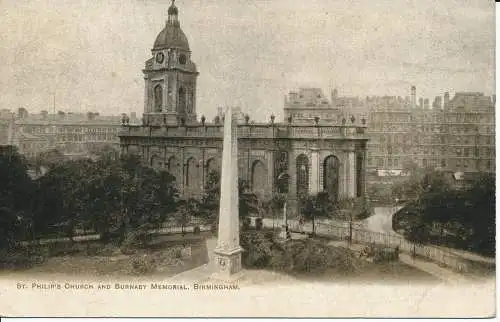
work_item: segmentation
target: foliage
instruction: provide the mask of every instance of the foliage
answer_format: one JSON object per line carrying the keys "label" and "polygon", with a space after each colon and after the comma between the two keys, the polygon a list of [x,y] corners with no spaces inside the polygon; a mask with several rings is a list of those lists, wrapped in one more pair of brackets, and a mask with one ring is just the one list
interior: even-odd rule
{"label": "foliage", "polygon": [[270,199],[266,200],[261,203],[261,210],[262,214],[261,217],[266,217],[269,213],[273,219],[274,218],[278,216],[282,213],[284,205],[286,201],[286,196],[283,194],[274,194]]}
{"label": "foliage", "polygon": [[140,254],[133,256],[130,262],[131,268],[132,273],[136,275],[141,275],[153,273],[156,269],[156,262],[154,257],[149,254]]}
{"label": "foliage", "polygon": [[405,229],[405,236],[409,239],[418,243],[436,243],[465,249],[491,256],[495,254],[495,185],[493,176],[485,174],[476,179],[469,188],[453,189],[440,177],[423,177],[419,185],[423,188],[418,198],[402,211],[398,213],[394,219],[394,227],[400,227],[404,219],[409,216],[404,213],[413,213],[412,220],[406,220],[406,227],[401,227]]}
{"label": "foliage", "polygon": [[301,240],[292,240],[282,244],[275,241],[272,234],[256,231],[248,231],[242,233],[240,237],[240,244],[245,250],[242,257],[243,266],[250,268],[269,268],[290,273],[318,273],[326,271],[328,269],[337,269],[341,272],[347,273],[353,270],[352,254],[345,251],[339,251],[334,248],[327,245],[324,242],[311,239]]}
{"label": "foliage", "polygon": [[45,151],[39,154],[36,161],[37,165],[51,168],[60,165],[68,160],[67,158],[60,150],[56,149],[50,149],[52,150]]}
{"label": "foliage", "polygon": [[205,186],[205,191],[200,204],[200,213],[204,218],[210,222],[215,222],[217,218],[217,214],[219,209],[220,195],[220,173],[215,170],[211,170],[208,174]]}
{"label": "foliage", "polygon": [[143,233],[151,229],[157,228],[164,222],[168,215],[175,211],[178,197],[174,184],[174,177],[168,173],[162,171],[158,172],[142,165],[139,160],[134,157],[129,157],[118,160],[109,159],[68,161],[51,168],[48,173],[37,181],[39,188],[36,200],[36,210],[33,222],[37,235],[42,235],[51,231],[51,226],[57,230],[64,230],[67,236],[72,237],[77,226],[97,231],[105,241],[115,235],[123,242],[129,231],[133,230]]}
{"label": "foliage", "polygon": [[99,159],[109,161],[114,161],[119,159],[119,148],[110,144],[105,144],[103,145],[96,145],[98,146],[93,145],[88,151],[91,156],[96,158]]}
{"label": "foliage", "polygon": [[182,232],[184,235],[184,229],[189,222],[191,221],[192,217],[200,215],[200,203],[195,199],[191,198],[186,200],[179,200],[177,204],[177,210],[175,214],[177,221],[181,226]]}
{"label": "foliage", "polygon": [[25,237],[27,229],[30,225],[34,206],[33,201],[37,191],[36,187],[27,174],[27,164],[25,159],[19,155],[14,147],[7,146],[0,150],[0,249],[9,249],[15,246],[18,240]]}
{"label": "foliage", "polygon": [[329,217],[334,212],[333,203],[329,196],[327,192],[321,192],[314,195],[310,195],[304,198],[300,201],[301,207],[301,212],[305,219],[312,221],[313,232],[311,233],[315,234],[315,219],[319,217]]}
{"label": "foliage", "polygon": [[242,255],[242,262],[245,267],[254,268],[264,268],[268,266],[272,255],[272,248],[277,247],[275,241],[267,236],[258,231],[245,231],[240,234],[240,244],[244,251]]}
{"label": "foliage", "polygon": [[451,184],[446,172],[440,171],[436,171],[432,169],[423,169],[419,170],[415,169],[410,172],[410,176],[405,180],[395,184],[392,190],[392,197],[402,200],[409,200],[413,201],[418,200],[424,195],[428,193],[439,193],[447,191],[451,189]]}
{"label": "foliage", "polygon": [[371,216],[373,212],[373,208],[370,203],[366,198],[361,197],[357,198],[350,198],[341,200],[334,205],[334,215],[339,219],[347,221],[352,221],[361,220]]}
{"label": "foliage", "polygon": [[241,219],[249,216],[253,214],[259,214],[259,209],[260,202],[257,196],[253,193],[249,191],[248,183],[246,181],[239,178],[238,181],[239,198],[238,205],[239,211],[239,215]]}
{"label": "foliage", "polygon": [[397,261],[399,258],[399,249],[382,246],[380,245],[370,244],[363,249],[361,256],[365,256],[369,258],[373,259],[374,262],[380,262]]}

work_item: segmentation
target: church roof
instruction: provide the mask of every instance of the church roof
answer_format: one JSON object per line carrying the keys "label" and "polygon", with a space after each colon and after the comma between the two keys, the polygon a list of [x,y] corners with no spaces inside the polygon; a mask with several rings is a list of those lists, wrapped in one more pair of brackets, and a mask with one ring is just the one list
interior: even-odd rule
{"label": "church roof", "polygon": [[189,51],[189,44],[186,36],[180,27],[172,24],[166,24],[165,28],[159,33],[154,43],[153,49],[174,48],[179,48],[184,50]]}
{"label": "church roof", "polygon": [[179,48],[184,50],[189,51],[189,44],[186,36],[180,27],[178,16],[178,10],[175,4],[175,0],[173,0],[171,5],[168,10],[168,20],[164,28],[158,35],[155,41],[153,49],[174,48]]}

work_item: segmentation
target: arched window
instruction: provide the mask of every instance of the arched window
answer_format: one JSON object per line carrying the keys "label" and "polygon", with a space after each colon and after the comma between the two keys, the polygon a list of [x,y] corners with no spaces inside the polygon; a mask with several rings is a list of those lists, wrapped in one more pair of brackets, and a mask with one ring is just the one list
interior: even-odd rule
{"label": "arched window", "polygon": [[288,188],[289,182],[289,175],[286,173],[280,173],[277,179],[277,185],[276,189],[278,193],[287,194],[289,190],[289,186]]}
{"label": "arched window", "polygon": [[296,186],[296,193],[299,198],[304,197],[308,195],[309,187],[309,161],[307,157],[303,153],[297,157],[296,162],[296,179],[297,177]]}
{"label": "arched window", "polygon": [[173,156],[169,158],[168,163],[168,172],[176,178],[176,180],[177,182],[179,177],[178,165],[178,161],[175,156]]}
{"label": "arched window", "polygon": [[194,94],[192,88],[189,92],[188,97],[188,112],[190,113],[194,113]]}
{"label": "arched window", "polygon": [[220,166],[219,168],[217,161],[213,158],[211,158],[207,160],[206,165],[205,181],[207,185],[212,183],[208,180],[211,180],[211,176],[215,174],[216,173],[220,180]]}
{"label": "arched window", "polygon": [[186,111],[186,92],[184,88],[182,87],[180,87],[178,93],[178,108],[177,112],[181,112],[181,113]]}
{"label": "arched window", "polygon": [[158,170],[162,169],[164,165],[162,159],[158,156],[156,155],[151,158],[151,165],[153,169]]}
{"label": "arched window", "polygon": [[196,160],[192,157],[187,161],[186,166],[186,177],[185,186],[188,187],[196,187],[196,183],[198,182],[198,168],[196,162]]}
{"label": "arched window", "polygon": [[256,194],[260,196],[262,196],[265,194],[267,178],[267,172],[264,165],[261,161],[257,160],[252,165],[252,170],[251,183],[252,191]]}
{"label": "arched window", "polygon": [[154,111],[156,112],[160,112],[162,111],[163,99],[163,89],[161,85],[157,85],[154,89]]}
{"label": "arched window", "polygon": [[[361,198],[364,194],[363,170],[364,168],[364,159],[363,155],[359,154],[358,153],[356,160],[356,196]],[[394,162],[395,167],[396,166],[396,162]],[[395,161],[397,160],[396,158]]]}
{"label": "arched window", "polygon": [[339,184],[339,169],[340,163],[338,158],[333,155],[329,155],[331,156],[326,157],[323,164],[323,190],[328,193],[329,196],[334,200],[338,200]]}

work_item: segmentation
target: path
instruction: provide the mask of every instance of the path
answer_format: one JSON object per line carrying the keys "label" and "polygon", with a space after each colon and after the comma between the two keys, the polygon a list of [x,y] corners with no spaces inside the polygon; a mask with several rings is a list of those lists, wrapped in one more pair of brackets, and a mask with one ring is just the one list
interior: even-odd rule
{"label": "path", "polygon": [[392,226],[392,216],[403,207],[399,206],[397,207],[375,207],[373,215],[365,219],[364,222],[366,223],[364,229],[367,230],[377,232],[390,234],[394,234]]}
{"label": "path", "polygon": [[467,280],[463,275],[453,272],[452,270],[441,267],[437,264],[432,262],[426,261],[416,258],[414,258],[408,254],[404,253],[399,253],[399,260],[404,263],[426,272],[441,279],[442,280],[453,284],[458,283],[462,283]]}

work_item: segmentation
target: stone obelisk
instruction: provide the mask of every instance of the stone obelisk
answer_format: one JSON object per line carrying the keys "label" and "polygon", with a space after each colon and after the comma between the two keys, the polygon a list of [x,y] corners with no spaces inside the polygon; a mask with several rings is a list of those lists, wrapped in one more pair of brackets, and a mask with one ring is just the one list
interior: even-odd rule
{"label": "stone obelisk", "polygon": [[241,255],[242,249],[239,243],[239,210],[238,203],[239,199],[238,190],[238,161],[237,157],[238,153],[236,126],[233,122],[233,114],[230,106],[226,110],[224,120],[224,129],[220,196],[218,238],[217,245],[214,251],[215,255],[215,263],[217,267],[215,276],[224,279],[229,279],[240,275],[241,267]]}

